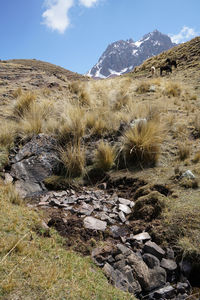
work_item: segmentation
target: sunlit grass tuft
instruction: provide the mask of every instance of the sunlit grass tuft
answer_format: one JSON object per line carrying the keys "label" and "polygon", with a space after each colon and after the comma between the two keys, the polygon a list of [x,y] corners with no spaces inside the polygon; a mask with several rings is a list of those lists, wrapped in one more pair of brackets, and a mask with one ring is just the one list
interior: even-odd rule
{"label": "sunlit grass tuft", "polygon": [[97,151],[96,149],[95,154],[94,161],[96,168],[101,169],[104,171],[107,171],[111,169],[114,165],[115,164],[116,152],[115,148],[108,144],[103,141],[101,141],[98,146]]}
{"label": "sunlit grass tuft", "polygon": [[130,164],[135,164],[139,163],[143,166],[155,165],[158,160],[160,154],[161,148],[161,144],[163,140],[163,129],[160,124],[154,121],[145,122],[141,121],[142,122],[137,123],[134,127],[126,131],[124,135],[123,142],[123,146],[122,150],[124,155],[127,166]]}

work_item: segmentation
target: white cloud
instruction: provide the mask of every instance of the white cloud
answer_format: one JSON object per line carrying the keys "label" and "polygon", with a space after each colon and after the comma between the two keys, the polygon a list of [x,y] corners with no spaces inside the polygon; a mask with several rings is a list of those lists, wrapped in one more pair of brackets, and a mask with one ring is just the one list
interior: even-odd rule
{"label": "white cloud", "polygon": [[70,8],[74,5],[74,0],[46,0],[45,2],[45,6],[47,7],[46,11],[41,15],[44,19],[44,23],[45,25],[53,30],[56,30],[60,33],[64,33],[65,30],[69,27],[70,23],[69,17],[68,16],[68,12]]}
{"label": "white cloud", "polygon": [[188,40],[189,40],[198,35],[198,32],[194,32],[196,31],[192,28],[186,27],[188,26],[183,26],[183,27],[179,33],[174,35],[170,35],[172,42],[176,43],[180,43],[185,42]]}
{"label": "white cloud", "polygon": [[[68,28],[70,24],[70,20],[68,14],[69,10],[77,3],[78,5],[78,0],[44,0],[44,4],[46,8],[46,9],[42,15],[43,19],[44,19],[43,24],[44,24],[48,27],[53,30],[57,30],[60,33],[64,33],[67,28]],[[79,0],[79,4],[88,8],[92,7],[96,4],[102,0]]]}
{"label": "white cloud", "polygon": [[79,0],[79,3],[84,6],[89,8],[90,7],[91,7],[96,4],[98,4],[96,3],[100,1],[98,0]]}

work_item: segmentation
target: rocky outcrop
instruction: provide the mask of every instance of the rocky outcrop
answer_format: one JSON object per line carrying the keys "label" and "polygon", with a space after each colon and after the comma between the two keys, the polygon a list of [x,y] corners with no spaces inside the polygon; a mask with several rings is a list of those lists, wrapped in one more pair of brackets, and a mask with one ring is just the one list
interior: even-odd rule
{"label": "rocky outcrop", "polygon": [[11,161],[11,174],[15,181],[16,187],[20,193],[24,197],[28,197],[39,193],[47,189],[45,187],[43,184],[43,180],[51,175],[56,172],[59,168],[59,160],[58,153],[56,149],[56,139],[44,134],[40,134],[32,138],[32,140],[27,143],[22,147]]}

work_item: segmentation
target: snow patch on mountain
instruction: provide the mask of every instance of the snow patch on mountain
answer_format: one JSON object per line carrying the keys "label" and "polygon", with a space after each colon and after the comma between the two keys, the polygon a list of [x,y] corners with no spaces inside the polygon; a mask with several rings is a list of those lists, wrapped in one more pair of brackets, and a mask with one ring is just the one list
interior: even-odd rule
{"label": "snow patch on mountain", "polygon": [[131,71],[136,66],[141,64],[145,60],[150,57],[158,54],[175,46],[176,44],[172,43],[170,37],[162,33],[155,29],[154,31],[145,35],[139,40],[135,42],[131,39],[125,40],[127,41],[121,40],[117,41],[109,45],[92,69],[90,69],[86,75],[90,77],[99,78],[107,78],[111,76],[118,76],[126,73]]}

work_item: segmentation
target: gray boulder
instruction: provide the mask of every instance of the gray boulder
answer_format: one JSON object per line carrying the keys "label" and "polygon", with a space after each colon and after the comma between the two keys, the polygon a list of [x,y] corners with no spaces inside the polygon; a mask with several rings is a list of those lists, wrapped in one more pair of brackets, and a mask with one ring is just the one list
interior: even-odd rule
{"label": "gray boulder", "polygon": [[84,227],[89,229],[96,230],[105,231],[105,230],[107,226],[107,222],[103,221],[100,220],[90,216],[89,216],[84,219]]}
{"label": "gray boulder", "polygon": [[16,187],[21,195],[24,197],[28,197],[36,194],[46,190],[46,189],[43,183],[43,180],[58,171],[60,164],[58,153],[56,149],[56,140],[50,136],[44,134],[40,134],[35,136],[26,144],[20,149],[16,156],[12,159],[11,174],[16,182]]}
{"label": "gray boulder", "polygon": [[164,257],[165,253],[165,251],[155,243],[150,241],[149,241],[145,243],[144,248],[143,247],[144,252],[149,253],[155,256],[160,260]]}
{"label": "gray boulder", "polygon": [[150,282],[150,273],[148,267],[142,259],[134,253],[132,253],[132,254],[128,256],[127,260],[130,265],[131,266],[134,278],[139,282],[142,288],[142,289],[147,290],[149,286]]}

